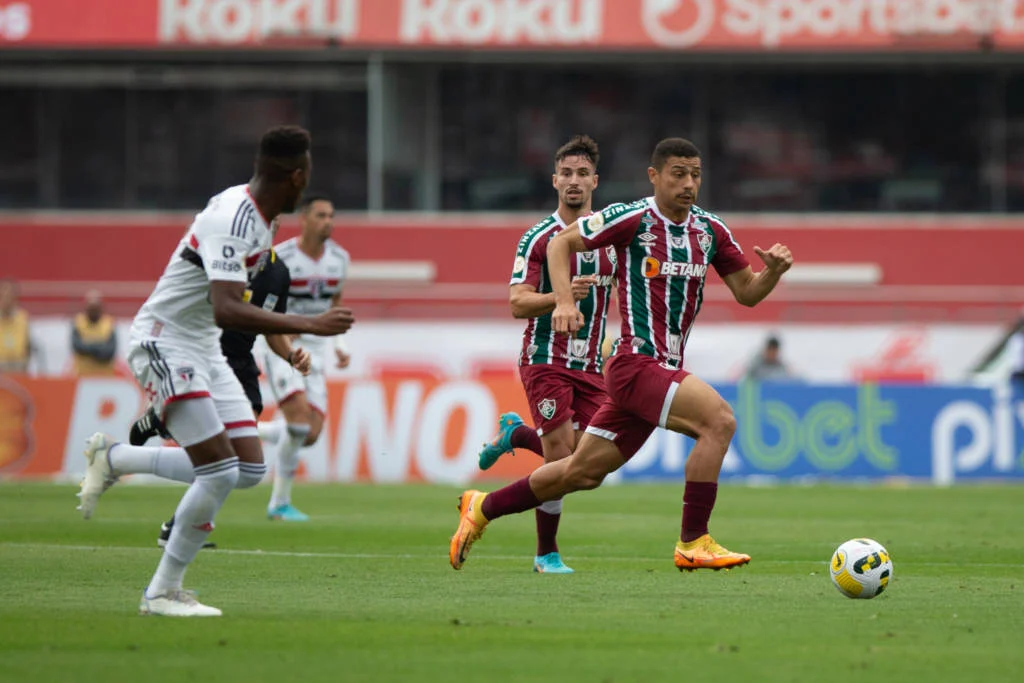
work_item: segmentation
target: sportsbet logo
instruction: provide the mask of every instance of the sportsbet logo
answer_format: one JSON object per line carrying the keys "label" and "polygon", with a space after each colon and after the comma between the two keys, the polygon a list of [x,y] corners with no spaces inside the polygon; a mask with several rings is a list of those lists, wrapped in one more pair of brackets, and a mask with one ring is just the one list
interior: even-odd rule
{"label": "sportsbet logo", "polygon": [[697,264],[686,262],[679,262],[669,261],[661,262],[657,259],[652,257],[646,257],[643,262],[644,276],[649,279],[661,276],[665,276],[698,277],[702,278],[706,276],[707,268],[707,264]]}

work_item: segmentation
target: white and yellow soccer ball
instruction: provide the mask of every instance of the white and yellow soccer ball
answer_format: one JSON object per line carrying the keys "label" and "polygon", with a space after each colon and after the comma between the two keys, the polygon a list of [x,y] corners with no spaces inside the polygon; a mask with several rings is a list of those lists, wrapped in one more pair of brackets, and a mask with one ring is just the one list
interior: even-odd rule
{"label": "white and yellow soccer ball", "polygon": [[877,541],[866,538],[857,538],[845,542],[838,547],[832,556],[830,564],[830,575],[833,583],[841,593],[850,598],[861,599],[871,599],[882,593],[892,578],[893,564],[888,551]]}

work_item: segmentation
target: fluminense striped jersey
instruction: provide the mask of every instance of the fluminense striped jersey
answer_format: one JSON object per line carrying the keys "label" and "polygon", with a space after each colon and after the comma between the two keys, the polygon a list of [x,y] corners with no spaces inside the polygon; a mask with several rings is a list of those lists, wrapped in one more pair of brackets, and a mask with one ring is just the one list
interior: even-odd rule
{"label": "fluminense striped jersey", "polygon": [[[584,316],[585,324],[573,338],[553,333],[550,314],[530,319],[524,331],[519,365],[551,364],[586,372],[600,373],[603,362],[600,351],[605,332],[606,318],[612,286],[615,281],[617,256],[615,248],[607,247],[573,255],[573,261],[570,265],[572,278],[578,275],[598,275],[598,283],[587,298],[576,303]],[[566,227],[556,212],[525,232],[519,243],[510,285],[529,284],[541,293],[550,293],[552,289],[548,273],[546,253],[549,240]]]}
{"label": "fluminense striped jersey", "polygon": [[695,318],[701,307],[708,266],[712,265],[722,278],[750,265],[739,246],[721,218],[694,206],[684,224],[676,225],[666,220],[651,197],[629,204],[614,204],[579,221],[580,233],[587,248],[615,247],[620,265],[619,296],[622,331],[613,353],[637,353],[651,356],[673,367],[681,367],[685,345]]}

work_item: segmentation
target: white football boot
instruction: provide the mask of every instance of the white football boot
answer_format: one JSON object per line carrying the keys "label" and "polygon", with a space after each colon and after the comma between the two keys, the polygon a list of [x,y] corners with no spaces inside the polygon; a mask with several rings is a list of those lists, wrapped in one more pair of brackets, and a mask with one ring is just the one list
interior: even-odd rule
{"label": "white football boot", "polygon": [[118,477],[112,470],[109,463],[109,450],[115,443],[112,438],[98,431],[87,439],[85,453],[87,464],[85,476],[81,483],[79,492],[80,504],[77,509],[81,511],[84,519],[90,519],[98,502],[99,497],[117,481]]}
{"label": "white football boot", "polygon": [[220,609],[202,604],[197,600],[194,592],[180,589],[166,592],[149,598],[144,591],[140,604],[139,611],[140,615],[154,615],[176,617],[200,617],[221,616],[222,612]]}

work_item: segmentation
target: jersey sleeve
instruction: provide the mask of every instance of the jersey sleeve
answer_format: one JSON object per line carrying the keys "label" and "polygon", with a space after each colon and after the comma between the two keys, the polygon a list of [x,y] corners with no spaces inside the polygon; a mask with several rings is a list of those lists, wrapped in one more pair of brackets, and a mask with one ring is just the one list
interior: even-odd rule
{"label": "jersey sleeve", "polygon": [[201,258],[209,281],[225,281],[246,283],[248,279],[246,260],[252,247],[243,237],[234,235],[232,222],[217,215],[213,215],[197,221],[192,237],[194,248]]}
{"label": "jersey sleeve", "polygon": [[510,285],[528,284],[538,290],[540,286],[541,276],[546,258],[546,246],[548,242],[548,231],[542,231],[531,237],[529,233],[522,238],[517,248]]}
{"label": "jersey sleeve", "polygon": [[598,212],[582,218],[578,220],[579,231],[585,246],[591,250],[607,246],[623,246],[629,244],[633,238],[640,224],[640,220],[647,207],[645,203],[626,204],[618,203],[610,205]]}
{"label": "jersey sleeve", "polygon": [[723,278],[746,268],[750,265],[741,248],[724,222],[714,221],[711,224],[714,231],[717,247],[712,264],[719,276]]}

